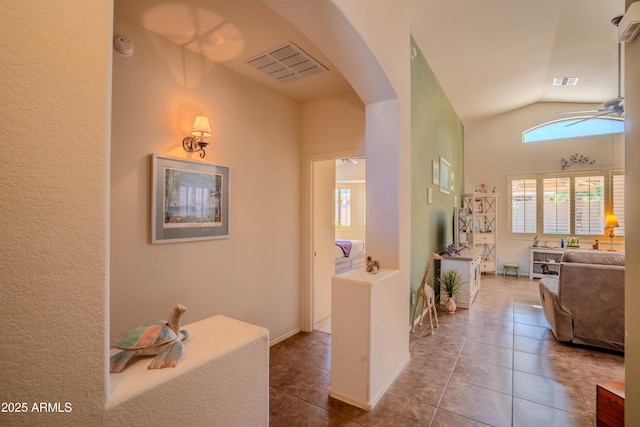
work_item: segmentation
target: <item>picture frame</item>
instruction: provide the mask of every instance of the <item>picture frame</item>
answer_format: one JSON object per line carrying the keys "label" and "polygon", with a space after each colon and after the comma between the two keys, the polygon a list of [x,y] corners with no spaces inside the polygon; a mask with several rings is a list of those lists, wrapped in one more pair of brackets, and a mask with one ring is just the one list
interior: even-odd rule
{"label": "picture frame", "polygon": [[450,173],[449,184],[450,182],[450,190],[451,192],[455,192],[455,174],[452,170]]}
{"label": "picture frame", "polygon": [[152,244],[229,238],[229,167],[162,156],[154,153],[152,157],[151,238]]}
{"label": "picture frame", "polygon": [[449,194],[451,190],[450,185],[451,164],[446,160],[442,157],[440,157],[440,191],[444,193]]}
{"label": "picture frame", "polygon": [[436,160],[432,160],[432,184],[436,186],[440,186],[440,166],[438,161]]}

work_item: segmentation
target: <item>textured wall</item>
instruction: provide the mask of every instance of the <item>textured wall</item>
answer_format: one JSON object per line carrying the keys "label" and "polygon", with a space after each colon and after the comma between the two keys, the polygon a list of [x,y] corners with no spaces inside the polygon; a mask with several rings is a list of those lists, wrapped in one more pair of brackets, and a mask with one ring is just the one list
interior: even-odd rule
{"label": "textured wall", "polygon": [[[116,16],[114,31],[127,36],[136,47],[132,58],[113,54],[113,136],[111,157],[111,337],[115,337],[133,324],[162,316],[178,301],[186,306],[185,322],[190,322],[221,314],[267,328],[274,339],[298,330],[299,326],[300,201],[301,107],[299,103],[256,84],[227,69],[159,36]],[[150,153],[230,167],[229,239],[150,245]],[[181,144],[182,138],[189,134],[195,115],[207,115],[211,122],[213,135],[209,137],[205,160],[185,152]]]}
{"label": "textured wall", "polygon": [[[3,373],[0,389],[0,402],[25,402],[30,406],[27,414],[0,413],[0,425],[96,425],[103,408],[106,392],[105,375],[108,262],[108,162],[111,68],[111,1],[97,1],[80,4],[76,1],[61,0],[53,7],[49,1],[33,0],[25,2],[4,2],[0,16],[1,37],[0,92],[0,195],[0,240],[2,244],[0,263],[2,342],[0,346],[0,367]],[[41,413],[31,410],[34,402],[53,403],[52,409],[63,413]]]}
{"label": "textured wall", "polygon": [[[640,227],[637,221],[630,221],[626,228],[626,240],[625,301],[626,312],[625,317],[626,330],[625,345],[626,394],[625,399],[625,425],[640,425],[640,312],[635,307],[640,298],[640,266],[638,262],[640,250]],[[626,77],[624,90],[626,115],[625,116],[625,190],[625,208],[626,216],[631,219],[640,208],[640,197],[637,190],[640,179],[640,78],[640,36],[633,41],[624,45],[625,68],[624,73]],[[631,4],[632,0],[627,0],[627,7]]]}

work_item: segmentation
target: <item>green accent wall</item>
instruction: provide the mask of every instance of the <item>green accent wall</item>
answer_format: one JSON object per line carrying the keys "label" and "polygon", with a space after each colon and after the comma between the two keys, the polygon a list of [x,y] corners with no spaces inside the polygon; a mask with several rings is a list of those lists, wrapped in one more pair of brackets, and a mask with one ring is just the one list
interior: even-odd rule
{"label": "green accent wall", "polygon": [[[453,221],[454,195],[459,203],[464,181],[463,146],[464,127],[442,89],[436,77],[412,36],[411,45],[417,54],[411,61],[412,160],[411,255],[411,293],[416,292],[421,282],[426,264],[432,252],[439,252],[453,241]],[[442,157],[451,163],[451,171],[455,173],[454,190],[449,194],[442,193],[439,188],[432,183],[432,160],[438,161]],[[432,284],[433,272],[440,266],[436,262],[430,271],[428,284]],[[427,188],[433,189],[432,205],[427,203]]]}

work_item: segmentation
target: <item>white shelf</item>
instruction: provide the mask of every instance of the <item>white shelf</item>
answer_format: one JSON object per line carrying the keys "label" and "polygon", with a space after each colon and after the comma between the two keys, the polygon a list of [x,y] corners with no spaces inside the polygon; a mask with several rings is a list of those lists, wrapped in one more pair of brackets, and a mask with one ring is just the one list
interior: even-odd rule
{"label": "white shelf", "polygon": [[490,273],[497,274],[498,265],[497,248],[497,243],[498,239],[497,232],[498,216],[497,211],[498,193],[479,193],[474,193],[462,194],[461,207],[458,213],[458,232],[459,240],[467,243],[467,245],[473,248],[479,249],[481,256],[480,271],[484,273]]}

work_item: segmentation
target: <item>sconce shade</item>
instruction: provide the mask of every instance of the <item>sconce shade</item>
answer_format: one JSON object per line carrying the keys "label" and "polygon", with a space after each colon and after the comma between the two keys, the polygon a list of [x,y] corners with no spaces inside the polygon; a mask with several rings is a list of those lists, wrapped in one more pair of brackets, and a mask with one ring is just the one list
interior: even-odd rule
{"label": "sconce shade", "polygon": [[611,215],[607,215],[605,221],[605,228],[614,227],[619,227],[619,224],[617,218],[614,214],[609,214]]}
{"label": "sconce shade", "polygon": [[210,137],[212,133],[211,134],[211,129],[208,118],[205,116],[197,116],[195,119],[192,130],[192,134],[202,137]]}

